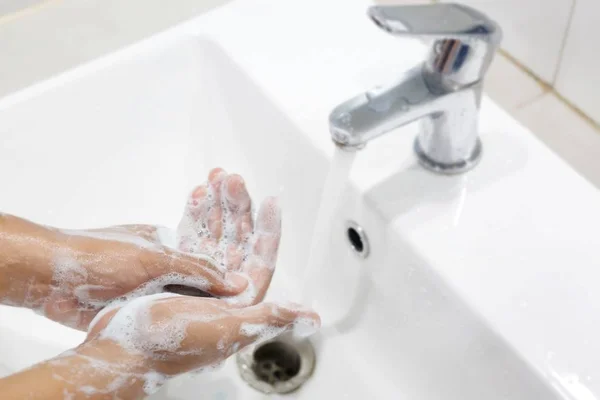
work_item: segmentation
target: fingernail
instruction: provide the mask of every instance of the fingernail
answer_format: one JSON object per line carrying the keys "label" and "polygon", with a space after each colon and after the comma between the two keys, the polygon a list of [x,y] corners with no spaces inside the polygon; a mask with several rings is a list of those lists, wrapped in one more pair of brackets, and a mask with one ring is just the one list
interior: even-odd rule
{"label": "fingernail", "polygon": [[248,286],[248,279],[246,276],[236,272],[231,272],[227,274],[227,281],[231,283],[232,284],[234,288],[238,289],[243,290]]}

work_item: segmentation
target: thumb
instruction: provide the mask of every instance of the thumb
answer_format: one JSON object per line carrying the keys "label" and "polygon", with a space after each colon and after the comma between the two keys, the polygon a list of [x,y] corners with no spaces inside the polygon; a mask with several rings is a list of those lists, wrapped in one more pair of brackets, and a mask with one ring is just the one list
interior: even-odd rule
{"label": "thumb", "polygon": [[186,253],[169,248],[164,248],[160,253],[154,254],[152,259],[143,262],[150,277],[163,286],[172,285],[179,285],[194,288],[216,297],[236,296],[243,292],[248,286],[248,278],[241,274],[226,271],[219,268],[215,260],[206,255]]}

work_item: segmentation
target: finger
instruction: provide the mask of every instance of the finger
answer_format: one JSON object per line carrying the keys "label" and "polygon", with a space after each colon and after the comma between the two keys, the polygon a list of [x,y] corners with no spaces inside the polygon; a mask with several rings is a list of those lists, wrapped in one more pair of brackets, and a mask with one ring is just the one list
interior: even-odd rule
{"label": "finger", "polygon": [[222,219],[221,188],[223,183],[227,176],[226,172],[219,168],[215,168],[209,174],[209,180],[208,185],[211,202],[210,208],[207,213],[207,220],[208,228],[213,238],[219,239],[222,234]]}
{"label": "finger", "polygon": [[223,194],[223,199],[227,209],[230,218],[230,222],[234,231],[232,239],[238,243],[244,240],[252,231],[251,199],[246,187],[244,180],[241,176],[234,174],[228,177],[224,186]]}
{"label": "finger", "polygon": [[255,240],[253,253],[264,261],[267,267],[274,268],[276,262],[277,254],[281,237],[281,211],[277,203],[277,199],[273,197],[269,197],[262,202],[257,218],[255,233]]}
{"label": "finger", "polygon": [[232,271],[238,271],[241,267],[244,260],[245,250],[241,247],[239,243],[231,243],[227,245],[227,257],[225,258],[226,262],[226,266],[227,270]]}
{"label": "finger", "polygon": [[240,306],[248,306],[260,303],[266,295],[275,270],[266,266],[262,259],[254,255],[250,255],[244,263],[243,266],[243,271],[249,279],[252,285],[248,287],[255,293],[251,293],[250,298],[246,299],[242,296],[238,301],[242,300]]}
{"label": "finger", "polygon": [[245,290],[248,285],[248,280],[239,274],[229,273],[218,268],[215,264],[213,260],[206,256],[183,253],[167,248],[159,256],[156,263],[148,262],[149,266],[146,269],[151,277],[156,281],[149,285],[148,290],[156,292],[155,288],[150,286],[162,285],[161,289],[167,285],[182,285],[198,289],[216,297],[225,296],[234,296],[238,295]]}
{"label": "finger", "polygon": [[205,183],[194,188],[188,197],[184,213],[184,219],[189,219],[188,223],[198,224],[202,221],[201,217],[205,216],[205,212],[210,204],[206,203],[208,192],[208,187]]}
{"label": "finger", "polygon": [[220,175],[224,173],[226,174],[226,171],[223,169],[219,167],[215,168],[214,168],[209,171],[208,180],[210,181],[216,178]]}
{"label": "finger", "polygon": [[192,192],[188,201],[188,209],[191,215],[195,222],[206,222],[204,218],[208,209],[210,202],[208,202],[208,187],[205,183],[196,187]]}
{"label": "finger", "polygon": [[276,198],[270,197],[263,202],[259,211],[253,240],[254,240],[252,252],[244,262],[242,268],[243,272],[250,278],[255,294],[250,304],[256,304],[260,302],[264,299],[273,276],[281,234],[281,213]]}
{"label": "finger", "polygon": [[232,339],[246,345],[271,339],[287,331],[292,331],[296,337],[306,337],[315,333],[319,328],[321,323],[319,315],[314,311],[293,303],[286,304],[266,303],[265,303],[241,309],[234,309],[230,312],[236,317],[238,325],[237,335]]}
{"label": "finger", "polygon": [[178,240],[178,247],[181,251],[190,252],[197,252],[200,243],[200,239],[209,237],[209,233],[206,218],[210,204],[208,197],[208,187],[205,185],[200,185],[193,190],[188,199],[183,216],[177,228]]}

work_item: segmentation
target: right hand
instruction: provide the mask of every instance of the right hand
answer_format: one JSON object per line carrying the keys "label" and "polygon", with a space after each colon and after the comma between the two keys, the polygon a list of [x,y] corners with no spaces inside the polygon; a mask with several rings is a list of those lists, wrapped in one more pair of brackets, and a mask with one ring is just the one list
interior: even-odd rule
{"label": "right hand", "polygon": [[[300,337],[305,337],[315,332],[320,325],[319,315],[299,305],[264,303],[248,307],[237,308],[220,299],[197,298],[172,294],[159,294],[135,299],[125,304],[103,312],[92,322],[86,342],[76,352],[90,359],[90,369],[99,364],[119,371],[120,376],[141,377],[145,394],[151,394],[168,378],[187,372],[217,365],[244,347],[257,342],[267,340],[287,331],[292,331]],[[116,387],[112,395],[119,395]],[[123,384],[127,385],[128,379],[123,379]]]}

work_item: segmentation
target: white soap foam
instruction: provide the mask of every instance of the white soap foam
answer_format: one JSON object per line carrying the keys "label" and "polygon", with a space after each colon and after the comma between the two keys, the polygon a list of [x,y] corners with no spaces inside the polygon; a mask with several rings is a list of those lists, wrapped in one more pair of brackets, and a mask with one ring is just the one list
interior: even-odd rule
{"label": "white soap foam", "polygon": [[71,236],[87,237],[101,240],[114,241],[133,244],[141,248],[149,248],[156,247],[156,244],[137,235],[123,230],[123,232],[108,231],[104,232],[79,230],[58,230],[62,233]]}
{"label": "white soap foam", "polygon": [[[115,342],[128,351],[141,352],[155,359],[161,359],[160,353],[181,353],[181,345],[186,336],[189,323],[210,322],[219,319],[223,315],[199,314],[193,311],[187,312],[179,312],[171,315],[168,321],[161,323],[153,320],[151,313],[152,306],[159,300],[183,296],[171,293],[160,293],[152,295],[136,298],[123,305],[100,335],[100,339],[109,339]],[[89,326],[93,327],[102,316],[109,311],[103,310],[92,322]],[[204,349],[196,349],[185,354],[201,354]],[[115,308],[114,304],[111,309]]]}
{"label": "white soap foam", "polygon": [[263,342],[269,340],[278,336],[283,333],[287,329],[284,327],[278,327],[266,324],[242,323],[240,326],[240,334],[251,338],[255,338],[257,343]]}
{"label": "white soap foam", "polygon": [[81,284],[86,282],[88,277],[87,270],[75,259],[73,254],[68,250],[58,249],[55,254],[52,261],[53,273],[53,282],[59,287],[69,287],[73,285]]}
{"label": "white soap foam", "polygon": [[160,388],[165,383],[168,378],[166,375],[155,372],[149,372],[144,375],[144,382],[143,389],[146,394],[149,395],[156,393]]}
{"label": "white soap foam", "polygon": [[299,318],[294,322],[292,331],[294,337],[299,339],[304,338],[311,336],[317,332],[320,326],[314,319],[308,318]]}

